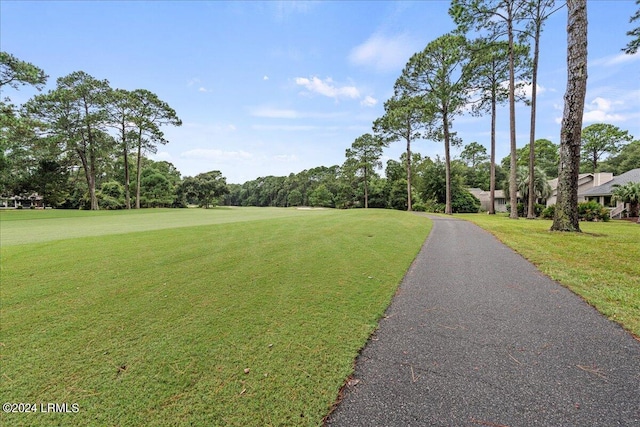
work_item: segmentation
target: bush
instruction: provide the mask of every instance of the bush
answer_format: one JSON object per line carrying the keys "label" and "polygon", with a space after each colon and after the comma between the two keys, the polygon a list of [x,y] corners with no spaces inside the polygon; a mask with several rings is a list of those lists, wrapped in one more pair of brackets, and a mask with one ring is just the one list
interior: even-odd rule
{"label": "bush", "polygon": [[553,219],[555,214],[555,205],[551,205],[541,211],[541,217],[544,219]]}
{"label": "bush", "polygon": [[[535,204],[534,207],[535,215],[536,217],[540,217],[545,209],[545,205],[539,204]],[[521,217],[525,217],[526,215],[525,211],[527,206],[523,203],[518,203],[517,206],[518,212],[518,216]],[[507,212],[511,212],[510,206],[511,205],[507,203],[506,208],[507,208]],[[551,217],[553,217],[553,213],[552,212]]]}
{"label": "bush", "polygon": [[419,202],[417,202],[412,205],[412,207],[413,211],[420,212],[427,212],[427,206],[425,203]]}
{"label": "bush", "polygon": [[[525,215],[524,211],[525,207],[523,203],[518,203],[517,206],[518,217],[524,217]],[[510,214],[511,210],[511,206],[508,202],[506,205],[506,209]]]}
{"label": "bush", "polygon": [[594,201],[590,201],[586,202],[582,202],[578,204],[578,213],[580,221],[609,221],[610,217],[610,211],[598,203]]}
{"label": "bush", "polygon": [[468,191],[464,190],[453,193],[452,202],[452,211],[455,213],[478,213],[481,205],[480,201]]}

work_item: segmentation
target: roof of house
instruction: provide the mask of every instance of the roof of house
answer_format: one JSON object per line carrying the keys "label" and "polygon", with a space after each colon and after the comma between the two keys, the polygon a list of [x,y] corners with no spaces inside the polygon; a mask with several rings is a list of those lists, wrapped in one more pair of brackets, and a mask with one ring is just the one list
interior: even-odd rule
{"label": "roof of house", "polygon": [[[482,201],[483,199],[488,200],[490,199],[490,191],[486,191],[479,188],[467,188],[468,191],[480,200]],[[501,198],[505,198],[503,190],[495,190],[494,196],[496,199]]]}
{"label": "roof of house", "polygon": [[614,189],[613,185],[624,185],[631,182],[640,182],[640,168],[636,168],[628,171],[618,176],[616,176],[610,181],[602,185],[595,187],[593,187],[579,194],[582,196],[596,196],[611,195]]}

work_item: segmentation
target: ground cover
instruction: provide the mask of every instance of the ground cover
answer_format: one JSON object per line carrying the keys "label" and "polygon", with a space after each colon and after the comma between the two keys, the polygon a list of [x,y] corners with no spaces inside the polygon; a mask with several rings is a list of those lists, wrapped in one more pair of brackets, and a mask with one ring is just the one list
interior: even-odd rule
{"label": "ground cover", "polygon": [[[2,216],[0,346],[2,367],[0,386],[1,402],[78,404],[76,413],[41,413],[0,414],[1,425],[116,425],[120,426],[161,425],[318,425],[328,411],[346,377],[351,373],[355,356],[370,335],[430,229],[429,219],[404,212],[385,210],[315,211],[246,209],[214,210],[140,211],[134,214],[105,213],[46,219],[21,212],[24,218]],[[122,222],[136,221],[135,216],[164,224],[164,229],[130,233]],[[90,236],[92,228],[83,224],[86,218],[107,222],[112,233]],[[29,243],[5,245],[4,237],[18,230]],[[76,227],[85,227],[89,236],[62,240]],[[230,217],[217,224],[208,215],[237,216],[235,223]],[[209,217],[210,225],[198,225],[197,215]],[[183,215],[170,220],[162,215]],[[179,229],[169,225],[176,221],[180,223]],[[19,222],[32,222],[31,228]],[[68,221],[64,227],[57,220]]]}
{"label": "ground cover", "polygon": [[543,220],[511,220],[501,215],[472,214],[458,216],[475,223],[488,231],[536,265],[542,272],[566,286],[611,319],[619,323],[637,336],[640,336],[640,225],[625,221],[595,222],[584,222],[580,224],[583,233],[550,232],[551,221]]}
{"label": "ground cover", "polygon": [[107,211],[71,210],[0,210],[0,245],[5,246],[78,237],[95,236],[153,230],[235,222],[250,221],[264,218],[266,214],[269,218],[295,216],[301,213],[295,209],[269,208],[243,208],[222,207],[214,209],[151,209]]}

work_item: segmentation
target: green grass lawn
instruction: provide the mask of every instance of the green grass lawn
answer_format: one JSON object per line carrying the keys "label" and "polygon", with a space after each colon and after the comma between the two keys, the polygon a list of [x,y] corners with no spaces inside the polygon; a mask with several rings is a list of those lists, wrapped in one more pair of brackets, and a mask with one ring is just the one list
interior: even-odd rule
{"label": "green grass lawn", "polygon": [[215,426],[318,425],[327,413],[346,377],[352,372],[354,358],[376,326],[402,278],[431,228],[427,218],[389,210],[313,210],[249,209],[215,209],[151,210],[108,212],[48,211],[1,212],[0,401],[6,402],[79,404],[79,412],[67,414],[0,414],[0,425],[176,426],[181,425]]}
{"label": "green grass lawn", "polygon": [[595,222],[583,222],[579,225],[584,233],[563,233],[549,231],[552,221],[540,220],[512,220],[500,215],[458,215],[475,223],[488,231],[536,265],[542,272],[566,286],[611,319],[619,323],[637,336],[640,336],[640,225],[625,221]]}

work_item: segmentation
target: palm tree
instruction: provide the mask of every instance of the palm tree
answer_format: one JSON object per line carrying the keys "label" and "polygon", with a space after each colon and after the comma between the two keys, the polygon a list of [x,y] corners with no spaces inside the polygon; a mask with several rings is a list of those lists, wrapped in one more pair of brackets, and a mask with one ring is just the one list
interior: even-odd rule
{"label": "palm tree", "polygon": [[[621,201],[630,205],[629,210],[630,217],[639,217],[638,213],[640,209],[640,182],[631,182],[624,185],[614,184],[613,187],[615,188],[612,199],[615,201]],[[640,223],[640,216],[638,219],[638,223]]]}
{"label": "palm tree", "polygon": [[[533,184],[535,200],[542,199],[546,199],[550,197],[552,193],[552,190],[549,184],[545,172],[538,167],[534,168],[534,175]],[[527,166],[521,166],[523,165],[517,167],[516,174],[516,187],[518,191],[520,199],[524,201],[528,200],[529,194],[529,170]],[[504,186],[505,197],[509,198],[509,186],[507,180],[507,185]],[[535,217],[535,209],[533,215]]]}

